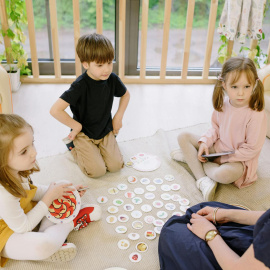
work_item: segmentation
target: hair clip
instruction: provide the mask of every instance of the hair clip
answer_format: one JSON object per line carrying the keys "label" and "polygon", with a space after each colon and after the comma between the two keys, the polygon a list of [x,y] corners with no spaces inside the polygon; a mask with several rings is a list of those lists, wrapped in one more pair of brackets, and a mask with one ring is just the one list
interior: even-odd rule
{"label": "hair clip", "polygon": [[254,87],[252,91],[254,92],[257,86],[259,80],[260,82],[260,79],[258,78],[255,80],[255,84]]}
{"label": "hair clip", "polygon": [[218,75],[217,80],[222,81],[223,81],[223,77],[222,79],[221,75]]}

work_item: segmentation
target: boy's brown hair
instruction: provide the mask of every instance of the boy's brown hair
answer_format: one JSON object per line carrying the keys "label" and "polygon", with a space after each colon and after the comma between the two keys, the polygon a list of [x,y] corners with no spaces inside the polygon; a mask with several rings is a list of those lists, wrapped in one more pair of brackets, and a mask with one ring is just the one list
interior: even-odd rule
{"label": "boy's brown hair", "polygon": [[[17,115],[13,114],[0,114],[0,184],[10,193],[16,197],[25,197],[27,196],[25,191],[20,180],[12,174],[12,170],[8,167],[8,161],[9,155],[13,148],[14,139],[25,132],[25,128],[32,128],[23,118]],[[39,171],[39,167],[36,163],[35,166],[31,170],[21,171],[18,173],[22,177],[28,178],[30,174],[36,171]]]}
{"label": "boy's brown hair", "polygon": [[237,82],[242,73],[245,73],[247,78],[248,82],[253,85],[254,89],[253,89],[251,97],[250,96],[249,106],[252,110],[261,111],[264,109],[264,87],[261,81],[259,80],[256,68],[252,60],[248,58],[242,57],[232,57],[225,62],[222,68],[222,70],[218,80],[214,88],[212,99],[214,109],[218,111],[222,111],[223,102],[224,96],[223,82],[225,83],[228,78],[228,75],[231,74],[233,75],[231,83],[233,84]]}
{"label": "boy's brown hair", "polygon": [[87,63],[94,62],[94,61],[99,64],[110,62],[114,59],[114,49],[109,39],[102,35],[94,33],[95,34],[84,35],[79,38],[78,43],[76,47],[76,51],[81,63],[85,62]]}

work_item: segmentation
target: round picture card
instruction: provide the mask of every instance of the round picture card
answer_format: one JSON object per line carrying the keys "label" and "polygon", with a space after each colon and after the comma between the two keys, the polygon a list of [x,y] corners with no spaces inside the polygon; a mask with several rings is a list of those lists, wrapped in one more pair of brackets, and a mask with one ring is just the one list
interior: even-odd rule
{"label": "round picture card", "polygon": [[67,199],[64,201],[61,199],[54,200],[48,209],[49,210],[47,215],[46,216],[48,219],[54,223],[67,223],[74,219],[77,215],[81,207],[81,198],[77,190],[73,190],[68,196],[63,196]]}

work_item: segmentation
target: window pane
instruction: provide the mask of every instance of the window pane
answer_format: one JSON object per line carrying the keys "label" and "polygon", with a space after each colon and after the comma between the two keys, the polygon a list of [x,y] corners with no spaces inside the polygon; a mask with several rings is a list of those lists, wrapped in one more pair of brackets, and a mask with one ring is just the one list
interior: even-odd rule
{"label": "window pane", "polygon": [[[165,4],[164,0],[149,0],[148,23],[147,37],[146,66],[147,68],[156,67],[160,68],[161,61],[162,43],[163,30],[164,10]],[[142,5],[142,1],[140,1],[140,18],[139,22],[140,22],[139,28],[138,53],[138,66],[140,66],[140,59],[141,37]]]}
{"label": "window pane", "polygon": [[[74,30],[73,23],[73,0],[56,0],[57,8],[58,35],[59,43],[59,51],[61,59],[68,59],[75,60]],[[46,6],[49,7],[49,0],[33,0],[34,18],[36,39],[37,53],[39,59],[48,59],[53,60],[53,51],[50,55],[50,46],[53,47],[49,40],[49,35],[51,35],[50,29],[48,30],[47,21],[50,25],[50,19],[47,17]],[[80,35],[87,34],[96,32],[96,0],[79,0],[80,16]],[[114,46],[115,42],[115,0],[103,1],[103,34],[109,38]],[[27,53],[29,58],[31,58],[28,31],[27,27],[25,27],[24,31],[27,37],[24,47]]]}
{"label": "window pane", "polygon": [[[202,68],[204,64],[207,41],[208,24],[210,12],[211,5],[211,1],[196,1],[195,6],[193,26],[191,41],[190,56],[189,63],[189,67],[196,68]],[[217,32],[217,28],[224,4],[225,0],[218,1],[218,6],[214,36],[213,41],[211,57],[210,62],[210,67],[221,67],[221,65],[218,61],[218,49],[221,44],[219,40],[221,36]]]}
{"label": "window pane", "polygon": [[73,1],[71,0],[58,0],[56,1],[57,5],[57,15],[58,31],[59,49],[60,59],[75,59],[74,37],[73,16]]}
{"label": "window pane", "polygon": [[[34,19],[35,29],[36,41],[37,55],[39,59],[50,59],[49,44],[47,26],[46,5],[46,1],[44,0],[36,0],[31,3],[33,3]],[[30,48],[29,41],[29,35],[27,25],[24,30],[25,33],[27,37],[26,42],[24,45],[24,48],[28,56],[28,58],[31,58]]]}
{"label": "window pane", "polygon": [[[186,23],[187,7],[188,1],[184,0],[172,0],[172,5],[170,23],[170,28],[167,59],[167,70],[180,69],[182,65]],[[162,48],[164,14],[165,4],[165,0],[150,0],[149,5],[147,41],[147,54],[146,65],[148,68],[155,67],[160,68]],[[211,1],[207,0],[200,1],[196,1],[195,6],[193,25],[190,51],[189,62],[189,67],[198,68],[202,68],[203,66],[206,46],[206,39]],[[217,62],[217,53],[219,45],[219,34],[215,31],[211,62],[211,66]],[[216,23],[217,27],[219,20],[225,0],[220,0],[219,2],[218,13]],[[141,44],[141,30],[139,36],[139,51]],[[141,2],[140,13],[140,25],[141,23],[142,4]],[[138,56],[138,67],[140,64],[140,53]]]}
{"label": "window pane", "polygon": [[[81,0],[80,3],[80,9],[81,31],[81,35],[88,34],[90,34],[96,32],[96,0],[92,0],[84,1],[86,0]],[[105,35],[111,42],[114,48],[115,48],[115,0],[105,0],[107,1],[103,1],[103,35]]]}

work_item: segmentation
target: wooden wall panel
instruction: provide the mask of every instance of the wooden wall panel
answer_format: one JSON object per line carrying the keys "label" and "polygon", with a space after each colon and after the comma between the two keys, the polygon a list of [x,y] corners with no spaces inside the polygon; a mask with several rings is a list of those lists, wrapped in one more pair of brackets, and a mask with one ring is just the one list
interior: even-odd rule
{"label": "wooden wall panel", "polygon": [[207,40],[206,47],[204,64],[202,76],[204,80],[205,79],[208,78],[209,72],[210,64],[212,49],[214,34],[215,30],[215,26],[216,18],[217,14],[218,0],[211,0],[211,6],[209,14],[208,29],[207,37],[206,40]]}
{"label": "wooden wall panel", "polygon": [[[2,29],[4,32],[9,28],[8,23],[5,0],[0,0],[0,13]],[[6,36],[3,37],[4,41],[5,48],[11,47],[11,43],[10,39]],[[14,60],[8,56],[7,57],[7,62],[10,63]]]}
{"label": "wooden wall panel", "polygon": [[74,39],[75,57],[75,69],[76,77],[80,76],[82,73],[82,68],[80,60],[76,52],[76,48],[78,41],[78,40],[80,37],[80,17],[79,4],[79,0],[73,0],[73,14],[74,32]]}
{"label": "wooden wall panel", "polygon": [[102,34],[103,32],[103,1],[101,0],[96,0],[96,31],[98,34]]}
{"label": "wooden wall panel", "polygon": [[51,23],[52,43],[53,49],[54,67],[55,77],[58,78],[62,77],[61,76],[61,68],[60,61],[59,44],[58,28],[57,15],[57,11],[56,0],[49,0],[50,18]]}
{"label": "wooden wall panel", "polygon": [[27,0],[26,3],[26,8],[28,24],[29,41],[30,45],[31,56],[32,66],[32,71],[34,79],[39,77],[39,69],[37,52],[36,43],[35,27],[34,20],[33,5],[32,0]]}
{"label": "wooden wall panel", "polygon": [[182,71],[181,75],[182,79],[186,79],[187,77],[188,66],[190,50],[191,41],[192,31],[192,27],[194,15],[195,1],[196,0],[189,0],[188,2],[188,6],[186,22],[186,31],[185,35],[184,52],[183,58]]}
{"label": "wooden wall panel", "polygon": [[125,75],[125,30],[126,12],[126,0],[119,0],[119,74],[118,74],[121,79],[123,79]]}
{"label": "wooden wall panel", "polygon": [[145,78],[146,70],[146,60],[147,42],[147,32],[148,18],[149,0],[143,0],[142,3],[142,20],[141,39],[141,43],[140,62],[140,79],[141,79]]}
{"label": "wooden wall panel", "polygon": [[168,48],[169,37],[170,21],[171,9],[172,1],[170,0],[166,0],[165,3],[164,21],[163,34],[162,52],[161,61],[160,75],[160,79],[164,79],[166,75],[167,56]]}

